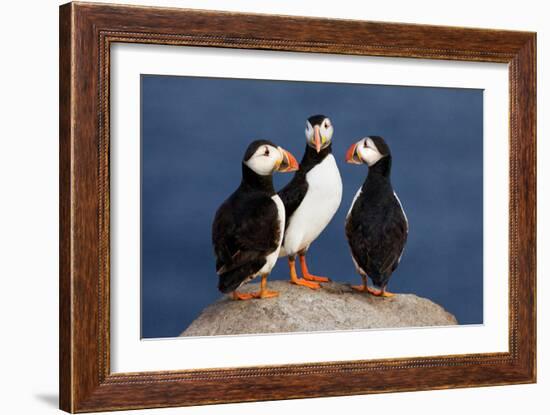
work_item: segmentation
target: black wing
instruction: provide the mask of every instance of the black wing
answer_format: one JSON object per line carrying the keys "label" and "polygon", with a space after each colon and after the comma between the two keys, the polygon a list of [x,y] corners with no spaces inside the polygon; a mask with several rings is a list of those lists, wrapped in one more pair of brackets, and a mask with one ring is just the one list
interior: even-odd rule
{"label": "black wing", "polygon": [[305,174],[300,171],[295,174],[295,175],[291,181],[282,189],[278,193],[285,207],[285,230],[290,218],[302,202],[308,190],[308,185]]}
{"label": "black wing", "polygon": [[278,193],[285,207],[286,221],[285,226],[285,230],[291,217],[303,200],[306,195],[308,188],[308,184],[306,178],[308,172],[323,161],[328,155],[332,153],[332,145],[330,144],[318,153],[315,149],[306,144],[305,147],[305,151],[301,161],[299,169],[295,174],[292,180],[282,189]]}
{"label": "black wing", "polygon": [[220,278],[219,289],[223,292],[229,292],[234,290],[242,283],[256,274],[265,264],[267,255],[277,249],[281,230],[279,226],[278,212],[275,202],[269,197],[263,194],[250,194],[244,195],[236,192],[217,210],[212,229],[212,237],[216,261],[216,270]]}

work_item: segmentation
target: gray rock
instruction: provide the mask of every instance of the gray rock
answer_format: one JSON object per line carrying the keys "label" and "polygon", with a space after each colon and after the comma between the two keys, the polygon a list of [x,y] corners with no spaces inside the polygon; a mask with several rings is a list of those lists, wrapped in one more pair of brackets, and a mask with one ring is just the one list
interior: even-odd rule
{"label": "gray rock", "polygon": [[[323,285],[321,290],[313,290],[291,284],[287,281],[268,281],[269,290],[280,291],[279,297],[267,299],[256,299],[244,301],[236,301],[226,296],[206,307],[184,332],[180,336],[201,336],[320,331],[432,326],[456,325],[457,321],[455,317],[440,306],[429,300],[412,294],[398,294],[390,298],[382,298],[354,291],[348,284],[331,282]],[[243,286],[241,292],[259,291],[259,283]]]}

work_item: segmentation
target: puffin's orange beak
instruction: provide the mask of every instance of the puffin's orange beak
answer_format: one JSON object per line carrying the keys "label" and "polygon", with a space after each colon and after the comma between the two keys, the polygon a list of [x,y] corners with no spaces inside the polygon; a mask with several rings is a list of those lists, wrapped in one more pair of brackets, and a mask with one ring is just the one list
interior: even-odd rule
{"label": "puffin's orange beak", "polygon": [[319,126],[316,125],[314,128],[314,140],[315,146],[317,153],[319,153],[321,149],[321,145],[320,130]]}
{"label": "puffin's orange beak", "polygon": [[353,164],[362,164],[362,160],[361,159],[357,153],[357,149],[358,143],[353,143],[349,148],[346,153],[346,162]]}
{"label": "puffin's orange beak", "polygon": [[281,147],[278,147],[279,151],[281,152],[282,158],[276,170],[279,172],[290,172],[295,171],[299,169],[299,165],[295,157],[289,152],[285,150]]}

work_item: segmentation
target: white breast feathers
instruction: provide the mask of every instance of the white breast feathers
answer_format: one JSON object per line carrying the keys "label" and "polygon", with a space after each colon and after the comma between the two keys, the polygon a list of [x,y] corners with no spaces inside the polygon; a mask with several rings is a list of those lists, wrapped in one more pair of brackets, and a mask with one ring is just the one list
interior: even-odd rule
{"label": "white breast feathers", "polygon": [[308,190],[302,202],[293,214],[289,221],[285,236],[284,250],[287,255],[295,254],[309,246],[320,234],[328,224],[340,206],[342,195],[342,182],[336,162],[331,153],[321,163],[310,170],[306,175]]}

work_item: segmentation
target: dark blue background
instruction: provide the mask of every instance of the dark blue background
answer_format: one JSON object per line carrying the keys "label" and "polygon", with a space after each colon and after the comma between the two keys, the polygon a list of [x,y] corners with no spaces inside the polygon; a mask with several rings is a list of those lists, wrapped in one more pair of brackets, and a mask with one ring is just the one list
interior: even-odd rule
{"label": "dark blue background", "polygon": [[[336,216],[310,249],[308,257],[311,271],[341,281],[360,282],[351,260],[343,229],[345,216],[355,193],[367,175],[367,167],[345,164],[344,157],[348,145],[367,135],[385,136],[393,154],[392,181],[409,219],[410,231],[402,262],[390,281],[389,290],[399,293],[414,293],[437,302],[455,315],[461,324],[483,323],[482,222],[483,94],[481,90],[464,89],[202,78],[142,75],[142,334],[144,338],[177,336],[195,319],[204,307],[219,297],[211,241],[211,223],[216,209],[240,182],[242,157],[249,142],[259,138],[267,138],[289,150],[300,160],[305,146],[304,128],[307,117],[318,112],[328,115],[334,124],[333,150],[344,182],[343,201]],[[286,259],[279,259],[270,279],[288,279]],[[277,190],[291,179],[291,174],[278,174],[275,181]]]}

